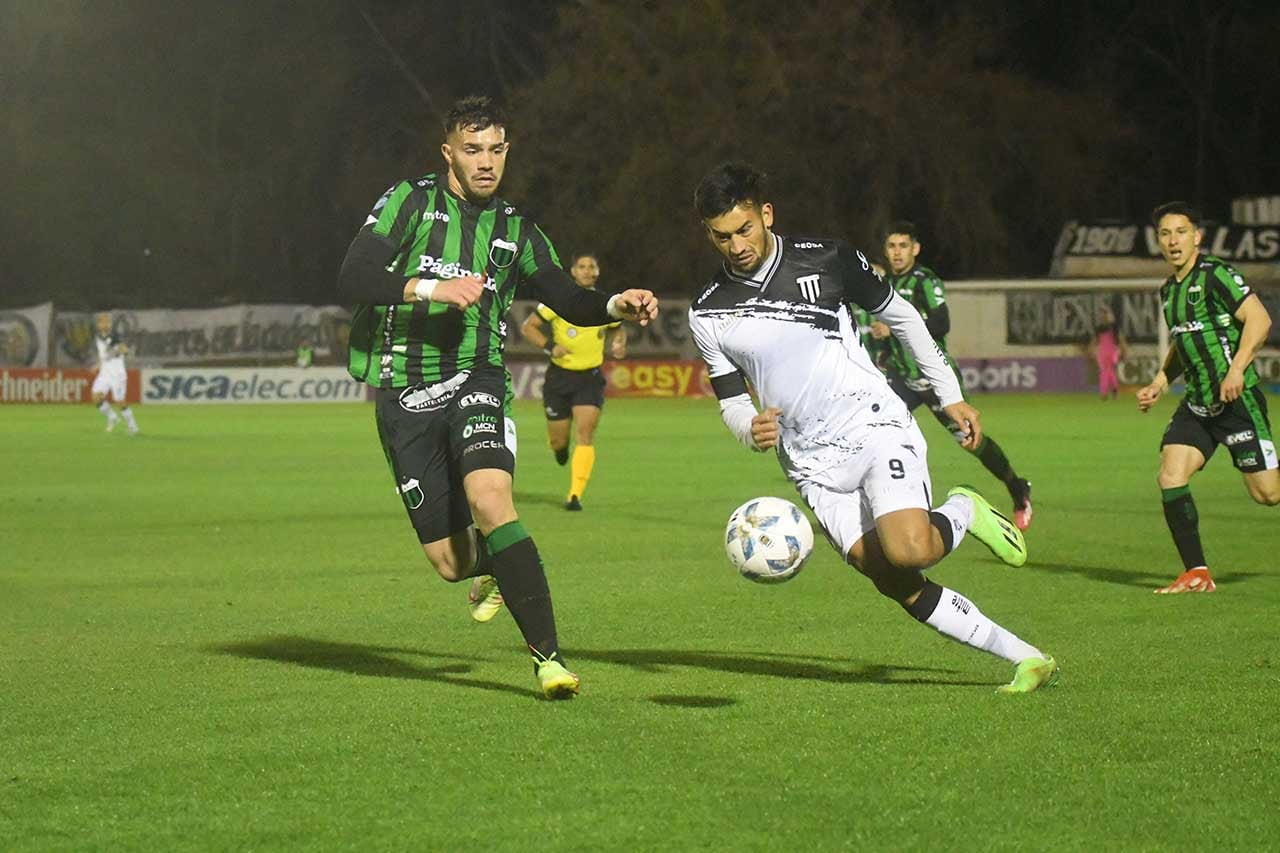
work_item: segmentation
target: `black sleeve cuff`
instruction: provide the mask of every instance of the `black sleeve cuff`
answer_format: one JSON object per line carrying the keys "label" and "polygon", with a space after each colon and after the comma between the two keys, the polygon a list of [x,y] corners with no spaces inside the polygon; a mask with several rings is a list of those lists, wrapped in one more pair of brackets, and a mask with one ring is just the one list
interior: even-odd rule
{"label": "black sleeve cuff", "polygon": [[388,272],[386,266],[395,258],[396,248],[366,229],[362,229],[351,243],[340,272],[337,291],[340,300],[350,304],[391,305],[404,303],[404,287],[407,277],[399,273]]}

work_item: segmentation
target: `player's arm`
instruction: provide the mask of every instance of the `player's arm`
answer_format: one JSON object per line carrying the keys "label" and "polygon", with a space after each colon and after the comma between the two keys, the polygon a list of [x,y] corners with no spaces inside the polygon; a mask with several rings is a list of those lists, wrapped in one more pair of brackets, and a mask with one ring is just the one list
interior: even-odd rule
{"label": "player's arm", "polygon": [[763,452],[776,446],[779,434],[778,421],[779,409],[771,407],[759,413],[748,391],[745,379],[721,349],[710,324],[696,315],[691,309],[689,313],[689,324],[696,346],[707,365],[713,390],[719,402],[723,423],[742,445],[757,452]]}
{"label": "player's arm", "polygon": [[546,306],[539,305],[535,311],[530,314],[521,325],[520,331],[525,340],[555,357],[556,348],[551,334],[547,331],[545,322],[540,313]]}
{"label": "player's arm", "polygon": [[1264,345],[1271,327],[1271,319],[1268,311],[1256,294],[1249,294],[1240,304],[1233,316],[1243,324],[1236,354],[1232,361],[1226,377],[1220,386],[1220,399],[1224,402],[1230,402],[1238,398],[1243,391],[1244,385],[1244,374],[1258,351]]}
{"label": "player's arm", "polygon": [[474,275],[440,281],[418,277],[407,277],[391,268],[401,253],[403,244],[412,233],[415,220],[412,185],[404,180],[386,192],[374,208],[350,245],[340,271],[337,290],[339,298],[351,304],[386,305],[432,301],[446,303],[463,310],[478,301],[483,291],[483,281]]}
{"label": "player's arm", "polygon": [[945,412],[966,433],[961,445],[967,449],[976,448],[981,440],[981,429],[978,411],[964,401],[963,394],[956,376],[917,310],[884,282],[874,271],[863,253],[842,245],[837,252],[845,273],[846,299],[864,307],[878,320],[886,324],[901,344],[909,350],[925,376],[929,381]]}
{"label": "player's arm", "polygon": [[1252,293],[1241,274],[1228,265],[1216,265],[1207,283],[1211,298],[1217,307],[1243,324],[1238,344],[1227,373],[1220,385],[1219,398],[1224,402],[1235,401],[1243,391],[1245,372],[1258,351],[1265,343],[1271,324],[1270,314],[1256,294]]}
{"label": "player's arm", "polygon": [[595,291],[579,287],[559,265],[550,241],[538,226],[534,225],[525,239],[519,255],[519,264],[522,277],[534,289],[536,297],[562,318],[577,326],[602,326],[617,320],[628,320],[645,325],[657,316],[658,300],[650,290],[632,289],[607,297]]}
{"label": "player's arm", "polygon": [[625,326],[618,325],[609,332],[608,342],[609,347],[608,351],[612,359],[624,359],[626,356],[626,347],[628,336]]}
{"label": "player's arm", "polygon": [[1171,345],[1163,360],[1162,365],[1150,384],[1140,389],[1136,393],[1139,410],[1144,413],[1148,411],[1169,387],[1171,383],[1181,375],[1183,367],[1175,345]]}
{"label": "player's arm", "polygon": [[945,284],[937,277],[926,278],[922,284],[925,307],[926,325],[930,333],[935,340],[939,340],[945,337],[950,331],[949,309],[945,299]]}

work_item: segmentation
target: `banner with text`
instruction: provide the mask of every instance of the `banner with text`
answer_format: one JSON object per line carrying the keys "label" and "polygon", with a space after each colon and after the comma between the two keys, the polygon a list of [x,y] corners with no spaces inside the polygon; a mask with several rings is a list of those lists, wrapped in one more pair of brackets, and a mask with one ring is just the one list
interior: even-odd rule
{"label": "banner with text", "polygon": [[[1115,277],[1153,275],[1164,279],[1169,270],[1160,250],[1154,225],[1111,221],[1071,222],[1065,224],[1055,248],[1051,269],[1053,277]],[[1223,225],[1205,224],[1200,250],[1229,261],[1245,275],[1269,279],[1280,278],[1280,227],[1272,225]]]}
{"label": "banner with text", "polygon": [[[1008,344],[1039,345],[1073,343],[1085,344],[1091,339],[1103,309],[1109,309],[1122,335],[1131,343],[1157,343],[1159,327],[1163,322],[1157,285],[1149,291],[1010,291],[1006,293],[1006,339]],[[1274,318],[1280,310],[1280,290],[1257,290],[1256,294]],[[1280,346],[1280,324],[1273,324],[1267,340],[1269,345]]]}
{"label": "banner with text", "polygon": [[[87,369],[57,369],[9,368],[0,367],[0,403],[33,404],[86,403],[92,400],[91,389],[97,371]],[[126,401],[132,403],[140,401],[140,379],[138,370],[127,370]]]}
{"label": "banner with text", "polygon": [[0,310],[0,366],[31,367],[40,368],[48,366],[49,338],[53,322],[54,310],[52,301],[26,308]]}
{"label": "banner with text", "polygon": [[352,378],[343,368],[226,368],[220,369],[142,369],[141,400],[147,404],[208,404],[275,403],[300,404],[359,402],[367,399],[367,385]]}
{"label": "banner with text", "polygon": [[[112,310],[113,331],[131,347],[131,357],[148,364],[214,363],[231,361],[292,359],[301,343],[311,342],[316,359],[345,359],[351,312],[339,306],[275,305],[240,305],[221,308],[170,310]],[[81,365],[93,360],[93,314],[77,312],[58,312],[55,324],[54,360],[57,365]]]}
{"label": "banner with text", "polygon": [[[705,365],[701,360],[622,360],[605,362],[601,368],[606,381],[606,397],[702,397],[713,396]],[[547,361],[532,362],[513,362],[508,365],[512,380],[512,387],[516,399],[540,399],[547,367]]]}

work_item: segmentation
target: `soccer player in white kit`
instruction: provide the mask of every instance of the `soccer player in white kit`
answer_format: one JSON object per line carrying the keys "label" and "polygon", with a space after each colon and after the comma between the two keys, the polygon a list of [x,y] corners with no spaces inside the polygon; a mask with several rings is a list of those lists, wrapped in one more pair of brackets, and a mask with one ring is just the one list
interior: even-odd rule
{"label": "soccer player in white kit", "polygon": [[[882,280],[862,252],[837,239],[774,235],[773,210],[762,192],[762,174],[747,164],[726,162],[705,176],[695,192],[695,207],[725,264],[690,308],[691,331],[707,365],[724,423],[742,444],[761,453],[775,447],[781,465],[842,556],[913,617],[957,641],[1008,660],[1015,666],[1014,679],[998,689],[1003,693],[1028,693],[1055,681],[1058,667],[1054,659],[989,619],[966,597],[927,579],[923,572],[955,548],[969,531],[1008,564],[1020,567],[1028,557],[1022,532],[969,486],[954,487],[943,504],[933,510],[925,440],[912,416],[863,349],[848,304],[864,307],[910,349],[947,413],[965,434],[964,447],[976,446],[982,436],[978,412],[964,401],[961,389],[918,312]],[[764,408],[758,412],[748,392],[748,381]]]}
{"label": "soccer player in white kit", "polygon": [[[103,312],[95,316],[96,333],[94,339],[97,360],[96,375],[91,388],[93,404],[107,419],[106,431],[111,432],[122,417],[130,434],[137,434],[138,425],[126,399],[127,375],[124,358],[128,350],[127,345],[112,332],[112,320],[109,313]],[[120,407],[119,416],[113,409],[108,397]]]}

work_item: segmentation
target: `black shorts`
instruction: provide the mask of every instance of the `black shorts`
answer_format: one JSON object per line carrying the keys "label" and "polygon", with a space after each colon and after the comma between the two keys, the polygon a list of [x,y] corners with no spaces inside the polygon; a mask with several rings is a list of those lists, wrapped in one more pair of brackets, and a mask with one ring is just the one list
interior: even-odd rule
{"label": "black shorts", "polygon": [[572,417],[572,408],[576,406],[591,406],[603,409],[604,401],[605,379],[599,367],[581,371],[569,370],[550,364],[547,370],[543,386],[544,409],[548,420],[564,420]]}
{"label": "black shorts", "polygon": [[507,440],[508,423],[504,413],[506,377],[504,369],[482,366],[445,383],[378,390],[375,403],[376,422],[382,446],[410,519],[422,543],[443,539],[472,525],[472,518],[462,484],[465,475],[475,470],[498,469],[514,474],[514,453]]}
{"label": "black shorts", "polygon": [[1270,429],[1265,397],[1258,387],[1247,389],[1234,401],[1198,414],[1183,400],[1175,411],[1162,437],[1161,448],[1167,445],[1184,445],[1193,447],[1200,451],[1207,462],[1219,445],[1225,445],[1232,458],[1234,466],[1242,472],[1249,473],[1277,468],[1277,456]]}
{"label": "black shorts", "polygon": [[919,380],[926,385],[921,388],[913,388],[902,378],[893,374],[887,374],[886,378],[891,388],[907,407],[909,411],[913,411],[921,405],[926,405],[937,421],[948,430],[956,441],[963,441],[966,434],[945,412],[936,394],[926,380]]}

